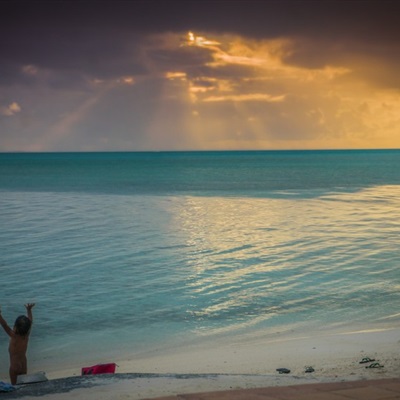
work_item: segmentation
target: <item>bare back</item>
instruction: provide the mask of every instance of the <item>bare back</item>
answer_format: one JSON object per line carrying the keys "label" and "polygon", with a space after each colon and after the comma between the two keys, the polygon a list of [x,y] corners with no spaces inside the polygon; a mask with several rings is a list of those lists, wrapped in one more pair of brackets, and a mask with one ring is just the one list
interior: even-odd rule
{"label": "bare back", "polygon": [[16,357],[21,356],[26,356],[27,349],[29,340],[29,334],[23,336],[15,333],[10,337],[9,348],[9,350],[10,356]]}
{"label": "bare back", "polygon": [[14,329],[11,329],[1,314],[1,307],[0,310],[0,324],[10,338],[9,347],[10,366],[9,371],[11,382],[14,386],[16,383],[18,375],[22,375],[27,374],[27,360],[26,356],[28,345],[30,332],[33,320],[32,313],[32,308],[36,305],[33,303],[24,304],[27,311],[27,316],[20,316],[15,320]]}
{"label": "bare back", "polygon": [[27,360],[26,355],[29,339],[29,334],[23,336],[15,333],[10,336],[9,350],[10,362],[10,376],[13,384],[15,384],[17,376],[27,373]]}

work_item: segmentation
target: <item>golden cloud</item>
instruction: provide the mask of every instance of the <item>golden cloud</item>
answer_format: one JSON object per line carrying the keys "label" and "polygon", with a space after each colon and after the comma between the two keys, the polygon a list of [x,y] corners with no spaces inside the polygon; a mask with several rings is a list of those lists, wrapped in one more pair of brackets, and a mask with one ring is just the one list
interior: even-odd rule
{"label": "golden cloud", "polygon": [[0,107],[0,114],[4,116],[10,117],[13,116],[21,111],[21,108],[19,104],[15,102],[14,102],[6,106]]}
{"label": "golden cloud", "polygon": [[235,95],[215,96],[211,96],[203,99],[204,102],[214,102],[233,101],[237,102],[250,101],[274,102],[281,102],[285,100],[285,95],[276,96],[272,96],[268,94],[256,93],[250,94],[239,94]]}

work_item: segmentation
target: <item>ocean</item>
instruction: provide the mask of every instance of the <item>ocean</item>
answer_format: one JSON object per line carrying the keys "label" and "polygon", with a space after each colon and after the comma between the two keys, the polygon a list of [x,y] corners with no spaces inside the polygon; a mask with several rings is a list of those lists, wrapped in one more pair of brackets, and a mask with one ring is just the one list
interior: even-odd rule
{"label": "ocean", "polygon": [[[79,368],[95,360],[109,361],[188,344],[260,340],[276,333],[362,328],[387,329],[400,324],[400,150],[340,150],[332,151],[147,152],[89,153],[0,153],[0,303],[3,315],[11,326],[18,315],[24,313],[24,303],[35,302],[34,324],[29,351],[29,367],[33,369],[67,362]],[[8,380],[8,337],[0,331],[0,380]]]}

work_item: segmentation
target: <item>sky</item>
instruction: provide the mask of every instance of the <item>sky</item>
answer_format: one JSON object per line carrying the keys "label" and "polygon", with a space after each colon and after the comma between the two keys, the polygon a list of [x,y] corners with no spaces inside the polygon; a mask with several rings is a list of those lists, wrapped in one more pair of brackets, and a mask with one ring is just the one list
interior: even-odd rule
{"label": "sky", "polygon": [[400,148],[400,0],[223,0],[69,1],[1,0],[0,5],[0,152],[214,150]]}

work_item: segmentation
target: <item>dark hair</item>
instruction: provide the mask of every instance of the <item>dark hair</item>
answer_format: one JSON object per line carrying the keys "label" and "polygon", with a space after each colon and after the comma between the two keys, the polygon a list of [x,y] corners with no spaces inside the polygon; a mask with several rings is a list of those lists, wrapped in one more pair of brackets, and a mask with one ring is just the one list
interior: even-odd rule
{"label": "dark hair", "polygon": [[19,335],[24,336],[28,334],[31,327],[31,320],[27,317],[24,315],[22,315],[18,317],[17,318],[14,325],[15,329],[15,333]]}

